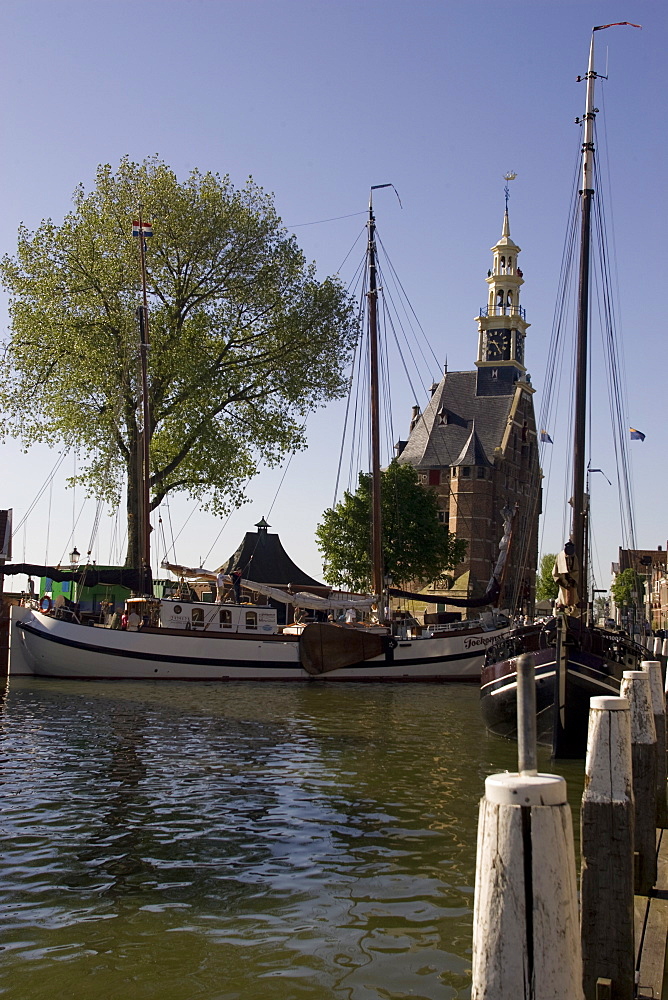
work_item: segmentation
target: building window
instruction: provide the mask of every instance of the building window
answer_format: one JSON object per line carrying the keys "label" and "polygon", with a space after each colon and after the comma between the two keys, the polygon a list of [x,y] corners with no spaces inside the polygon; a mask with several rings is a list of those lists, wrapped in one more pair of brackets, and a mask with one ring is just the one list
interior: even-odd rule
{"label": "building window", "polygon": [[430,486],[439,486],[441,481],[440,476],[440,470],[436,469],[430,469],[428,476],[428,482]]}
{"label": "building window", "polygon": [[471,472],[470,467],[462,467],[461,470],[460,475],[465,478],[470,478],[470,474]]}
{"label": "building window", "polygon": [[437,514],[438,520],[439,523],[444,524],[446,523],[447,517],[447,512],[443,510],[438,510]]}
{"label": "building window", "polygon": [[484,467],[477,467],[477,478],[481,480],[485,479],[486,477],[486,472]]}

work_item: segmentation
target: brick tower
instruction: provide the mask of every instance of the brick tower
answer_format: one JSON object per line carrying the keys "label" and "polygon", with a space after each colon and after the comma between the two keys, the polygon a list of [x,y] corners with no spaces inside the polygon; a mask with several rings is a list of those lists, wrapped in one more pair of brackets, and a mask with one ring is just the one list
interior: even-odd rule
{"label": "brick tower", "polygon": [[497,554],[503,528],[503,508],[514,508],[513,537],[499,605],[516,613],[533,612],[538,545],[538,522],[541,506],[541,477],[531,381],[524,364],[527,323],[519,298],[524,275],[518,264],[520,247],[511,240],[507,189],[501,238],[491,249],[493,263],[487,274],[487,303],[475,318],[478,326],[478,352],[475,371],[445,372],[440,382],[432,386],[431,400],[423,413],[414,405],[408,440],[397,443],[398,460],[415,465],[424,484],[432,487],[438,495],[441,518],[453,534],[468,541],[467,556],[450,578],[420,583],[420,589],[431,596],[443,594],[442,610],[447,610],[448,596],[475,597],[484,594]]}

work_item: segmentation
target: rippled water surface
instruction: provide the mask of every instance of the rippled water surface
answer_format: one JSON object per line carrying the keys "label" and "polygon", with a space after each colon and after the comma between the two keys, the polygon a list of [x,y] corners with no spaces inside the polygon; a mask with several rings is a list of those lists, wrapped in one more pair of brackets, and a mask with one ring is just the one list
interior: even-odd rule
{"label": "rippled water surface", "polygon": [[304,685],[86,683],[13,680],[0,714],[0,807],[3,862],[0,953],[0,994],[18,1000],[73,998],[105,1000],[404,1000],[468,997],[477,809],[487,773],[516,767],[514,746],[487,736],[481,724],[476,686]]}

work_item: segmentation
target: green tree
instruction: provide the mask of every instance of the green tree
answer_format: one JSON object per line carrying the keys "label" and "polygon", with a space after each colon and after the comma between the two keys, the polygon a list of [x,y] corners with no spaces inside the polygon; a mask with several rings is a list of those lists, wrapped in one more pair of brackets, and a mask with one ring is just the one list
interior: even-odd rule
{"label": "green tree", "polygon": [[[417,471],[410,465],[393,462],[382,472],[381,495],[383,534],[384,573],[397,584],[415,580],[432,582],[465,558],[467,541],[455,539],[438,519],[438,505],[435,493],[419,484]],[[356,493],[345,492],[344,499],[333,508],[326,510],[316,532],[317,541],[324,558],[324,577],[329,584],[367,592],[371,587],[371,474],[361,472]]]}
{"label": "green tree", "polygon": [[617,607],[629,607],[634,605],[638,607],[642,607],[644,594],[644,585],[642,579],[633,568],[628,568],[616,575],[610,589]]}
{"label": "green tree", "polygon": [[124,157],[115,173],[109,165],[99,166],[94,189],[76,188],[73,209],[59,226],[46,219],[33,234],[21,226],[16,257],[3,259],[0,272],[10,296],[12,329],[0,370],[0,405],[3,433],[19,437],[25,445],[60,440],[81,455],[79,479],[90,493],[118,503],[126,483],[128,520],[128,564],[138,565],[136,477],[141,426],[136,306],[140,303],[138,240],[132,236],[132,224],[141,201],[144,219],[153,223],[154,235],[147,243],[150,348],[149,367],[150,508],[155,508],[168,493],[186,492],[216,514],[243,503],[243,484],[257,472],[259,463],[276,464],[289,452],[304,447],[303,417],[312,407],[345,393],[344,369],[358,333],[348,297],[335,277],[320,280],[276,214],[272,198],[250,180],[238,191],[227,178],[194,170],[183,183],[158,157],[137,164]]}
{"label": "green tree", "polygon": [[549,553],[542,556],[537,574],[536,593],[536,600],[540,601],[557,599],[558,594],[558,583],[552,578],[552,573],[556,558],[555,554]]}

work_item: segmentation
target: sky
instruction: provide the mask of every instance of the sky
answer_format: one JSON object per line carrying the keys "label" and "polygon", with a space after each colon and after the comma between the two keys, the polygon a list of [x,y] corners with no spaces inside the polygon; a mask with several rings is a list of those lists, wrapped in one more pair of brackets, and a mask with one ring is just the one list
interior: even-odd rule
{"label": "sky", "polygon": [[[321,276],[337,273],[348,282],[361,254],[348,255],[363,229],[370,185],[392,182],[399,193],[378,192],[374,201],[380,237],[438,360],[452,370],[472,370],[477,352],[476,314],[485,302],[490,249],[501,234],[505,172],[516,171],[510,194],[511,235],[520,248],[528,329],[525,360],[540,404],[580,130],[573,120],[584,111],[584,86],[575,79],[586,71],[591,27],[616,21],[639,22],[643,29],[615,28],[597,34],[597,71],[608,75],[598,89],[600,157],[609,171],[613,251],[629,423],[647,435],[631,449],[638,548],[665,547],[668,531],[662,499],[668,489],[664,441],[666,414],[664,324],[655,320],[665,285],[666,151],[664,116],[668,16],[665,5],[654,2],[516,0],[513,4],[420,0],[143,0],[131,2],[4,0],[0,12],[4,52],[0,70],[4,155],[0,163],[0,253],[14,254],[19,224],[35,229],[44,218],[62,221],[77,183],[91,189],[98,164],[158,155],[184,179],[193,167],[225,174],[240,188],[249,175],[275,198],[277,211]],[[281,469],[263,470],[247,487],[249,502],[225,521],[204,513],[186,499],[176,499],[160,515],[172,559],[187,564],[220,565],[264,515],[296,563],[319,580],[323,571],[314,533],[323,512],[333,501],[344,404],[334,403],[312,416],[306,428],[310,446]],[[14,561],[59,562],[74,544],[84,554],[91,543],[95,504],[64,485],[77,466],[70,454],[14,538]],[[15,524],[24,517],[58,459],[58,441],[23,452],[17,440],[0,443],[4,483],[0,506],[13,507]],[[563,452],[570,433],[565,415],[550,431],[556,443],[544,456],[545,486],[541,552],[555,552],[564,541]],[[605,586],[621,540],[616,489],[603,476],[592,478],[593,542],[597,586]],[[616,477],[604,370],[592,352],[592,464],[614,483]],[[391,390],[395,440],[407,435],[414,390],[397,380]],[[99,564],[118,556],[118,521],[105,514],[91,553]],[[6,296],[0,300],[2,337],[10,337]]]}

